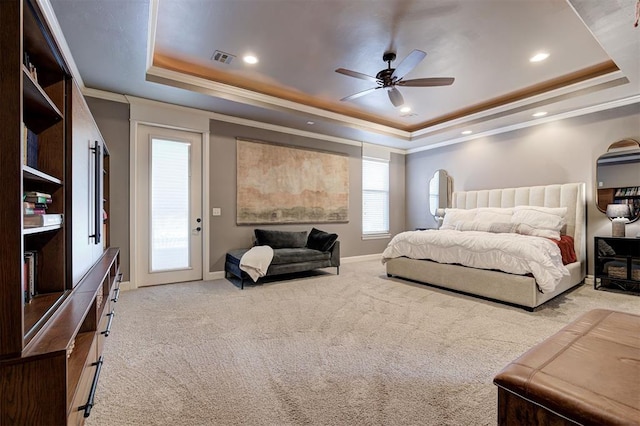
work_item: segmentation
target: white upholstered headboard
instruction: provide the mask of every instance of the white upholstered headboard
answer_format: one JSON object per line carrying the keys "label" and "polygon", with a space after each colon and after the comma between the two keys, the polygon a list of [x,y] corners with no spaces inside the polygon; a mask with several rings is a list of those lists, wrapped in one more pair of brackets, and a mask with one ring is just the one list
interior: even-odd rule
{"label": "white upholstered headboard", "polygon": [[480,207],[513,207],[521,205],[526,205],[548,207],[567,207],[567,213],[565,218],[567,225],[566,233],[574,238],[574,245],[576,254],[582,263],[586,266],[586,227],[585,204],[585,183],[570,183],[540,186],[455,192],[452,195],[452,208],[470,209]]}

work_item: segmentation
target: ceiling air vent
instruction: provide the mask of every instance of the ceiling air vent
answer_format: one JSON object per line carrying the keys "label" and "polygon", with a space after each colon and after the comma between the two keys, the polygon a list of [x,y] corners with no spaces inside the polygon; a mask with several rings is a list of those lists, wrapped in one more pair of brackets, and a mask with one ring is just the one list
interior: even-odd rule
{"label": "ceiling air vent", "polygon": [[226,64],[230,64],[235,57],[236,56],[222,51],[216,50],[213,54],[211,58],[211,60],[222,63]]}

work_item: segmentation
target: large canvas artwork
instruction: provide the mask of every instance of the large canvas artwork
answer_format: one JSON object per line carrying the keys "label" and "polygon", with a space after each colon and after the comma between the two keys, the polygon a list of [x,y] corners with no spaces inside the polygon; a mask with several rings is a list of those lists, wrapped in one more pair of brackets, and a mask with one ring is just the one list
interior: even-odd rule
{"label": "large canvas artwork", "polygon": [[254,224],[302,223],[348,222],[348,191],[349,187],[348,156],[247,140],[237,139],[237,224],[247,225]]}

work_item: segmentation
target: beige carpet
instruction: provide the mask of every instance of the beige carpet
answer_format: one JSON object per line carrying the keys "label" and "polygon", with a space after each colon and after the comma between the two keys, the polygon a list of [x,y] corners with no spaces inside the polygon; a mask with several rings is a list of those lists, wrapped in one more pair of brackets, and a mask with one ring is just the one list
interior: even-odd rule
{"label": "beige carpet", "polygon": [[87,425],[494,425],[496,421],[496,389],[491,380],[504,365],[587,310],[599,307],[640,313],[640,297],[593,290],[585,285],[551,302],[535,313],[386,277],[383,266],[377,261],[342,265],[340,276],[333,276],[335,269],[313,276],[247,287],[243,292],[226,280],[168,285],[123,292],[117,305],[112,334],[108,337],[104,355],[105,361],[97,392],[95,407]]}

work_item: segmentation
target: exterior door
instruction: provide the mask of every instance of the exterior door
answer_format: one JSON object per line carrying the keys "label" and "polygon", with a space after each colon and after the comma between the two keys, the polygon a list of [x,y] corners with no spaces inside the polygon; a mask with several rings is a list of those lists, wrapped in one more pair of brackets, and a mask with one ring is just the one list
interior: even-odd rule
{"label": "exterior door", "polygon": [[136,285],[141,286],[199,280],[203,278],[202,263],[202,196],[202,134],[192,132],[140,125],[138,129],[136,161],[137,167],[136,231],[138,252],[136,258]]}

